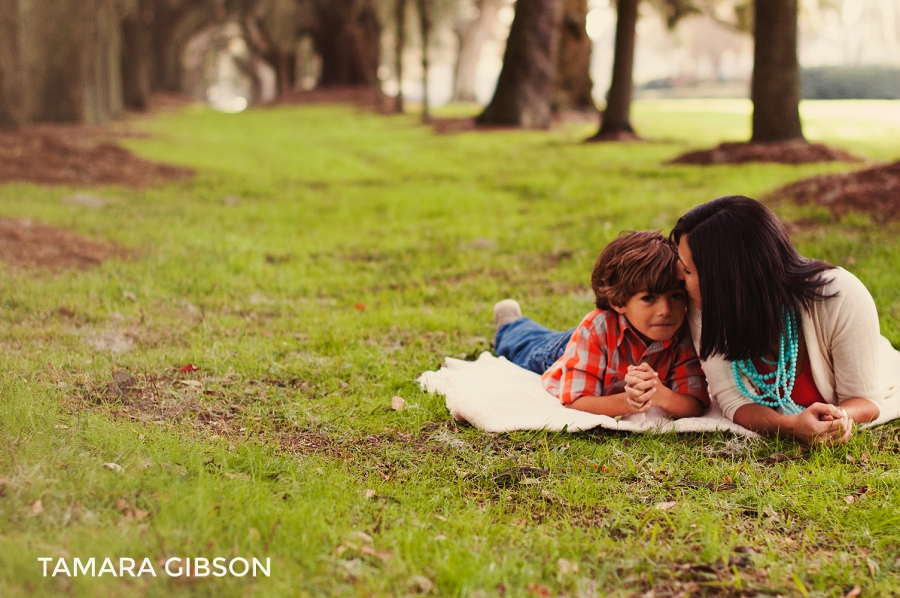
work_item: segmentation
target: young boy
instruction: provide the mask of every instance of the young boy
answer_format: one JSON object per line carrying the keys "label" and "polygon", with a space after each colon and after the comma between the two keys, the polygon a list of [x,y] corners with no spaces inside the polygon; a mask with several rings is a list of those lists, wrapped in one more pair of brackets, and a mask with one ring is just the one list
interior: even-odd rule
{"label": "young boy", "polygon": [[700,416],[709,404],[705,380],[686,325],[686,293],[676,271],[677,256],[668,240],[655,231],[625,232],[606,247],[595,264],[591,279],[596,307],[574,330],[556,333],[522,316],[518,303],[510,299],[495,304],[495,321],[498,327],[495,343],[495,352],[521,366],[541,374],[543,385],[567,407],[602,415],[615,416],[646,412],[652,407],[658,407],[674,418]]}

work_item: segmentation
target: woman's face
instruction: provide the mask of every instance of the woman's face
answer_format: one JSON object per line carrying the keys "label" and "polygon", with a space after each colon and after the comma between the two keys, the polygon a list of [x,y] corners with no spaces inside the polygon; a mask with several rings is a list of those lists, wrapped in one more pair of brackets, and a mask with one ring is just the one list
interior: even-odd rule
{"label": "woman's face", "polygon": [[688,235],[682,235],[679,242],[678,247],[679,262],[678,265],[679,276],[685,283],[685,287],[689,296],[697,308],[701,308],[701,302],[699,280],[690,249],[687,242]]}

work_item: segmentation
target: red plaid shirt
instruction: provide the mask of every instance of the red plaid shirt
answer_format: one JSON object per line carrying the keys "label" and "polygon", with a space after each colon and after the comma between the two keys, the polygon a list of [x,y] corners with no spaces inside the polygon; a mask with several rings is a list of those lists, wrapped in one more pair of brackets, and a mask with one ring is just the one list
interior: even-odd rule
{"label": "red plaid shirt", "polygon": [[646,362],[659,374],[659,378],[668,388],[677,393],[692,395],[708,407],[707,384],[685,323],[673,337],[664,341],[656,341],[647,346],[624,316],[612,310],[596,309],[587,315],[573,334],[563,354],[542,376],[543,386],[564,404],[568,404],[583,396],[607,396],[623,392],[628,366]]}

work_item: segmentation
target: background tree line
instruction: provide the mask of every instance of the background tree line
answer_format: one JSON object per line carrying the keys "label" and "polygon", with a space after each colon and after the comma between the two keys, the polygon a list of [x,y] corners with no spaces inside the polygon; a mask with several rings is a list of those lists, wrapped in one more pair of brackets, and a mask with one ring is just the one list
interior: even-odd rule
{"label": "background tree line", "polygon": [[[465,101],[474,98],[474,74],[483,44],[496,27],[497,15],[506,0],[0,0],[0,124],[11,125],[42,121],[102,122],[120,115],[124,109],[145,109],[151,93],[183,89],[183,52],[202,30],[226,22],[238,23],[249,57],[240,67],[253,79],[255,62],[264,62],[275,74],[277,91],[285,94],[296,87],[299,38],[311,39],[318,65],[318,86],[379,86],[383,63],[382,48],[386,33],[393,37],[394,76],[402,79],[402,57],[411,30],[420,46],[426,79],[431,35],[437,26],[451,27],[458,41],[454,97]],[[479,122],[538,128],[548,127],[553,110],[593,107],[589,69],[591,42],[585,31],[588,0],[518,0],[494,97],[478,118]],[[661,13],[672,28],[687,14],[729,14],[728,24],[754,33],[755,49],[751,96],[754,104],[753,140],[776,141],[802,138],[798,109],[800,86],[797,53],[797,0],[645,0]],[[632,76],[639,0],[618,0],[613,75],[597,139],[620,139],[635,136],[629,117],[633,85]],[[427,114],[427,81],[423,82]],[[397,105],[402,109],[402,94],[398,94]]]}

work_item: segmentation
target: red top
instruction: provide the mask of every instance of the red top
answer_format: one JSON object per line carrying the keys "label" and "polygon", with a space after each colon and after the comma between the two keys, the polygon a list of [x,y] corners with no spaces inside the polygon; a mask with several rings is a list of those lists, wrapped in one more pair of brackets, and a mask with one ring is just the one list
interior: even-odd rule
{"label": "red top", "polygon": [[[808,353],[805,353],[800,373],[796,377],[791,395],[791,399],[800,406],[805,408],[815,403],[822,403],[826,402],[816,386],[812,375]],[[759,359],[754,359],[753,363],[759,373],[764,374],[773,372],[775,367],[764,363]]]}
{"label": "red top", "polygon": [[548,391],[559,398],[563,404],[568,404],[584,396],[604,396],[623,392],[628,366],[646,362],[658,373],[660,381],[673,392],[695,396],[705,407],[709,405],[706,382],[686,324],[672,337],[664,341],[644,342],[625,316],[610,310],[595,309],[585,317],[570,339],[563,354],[542,376],[542,383]]}

